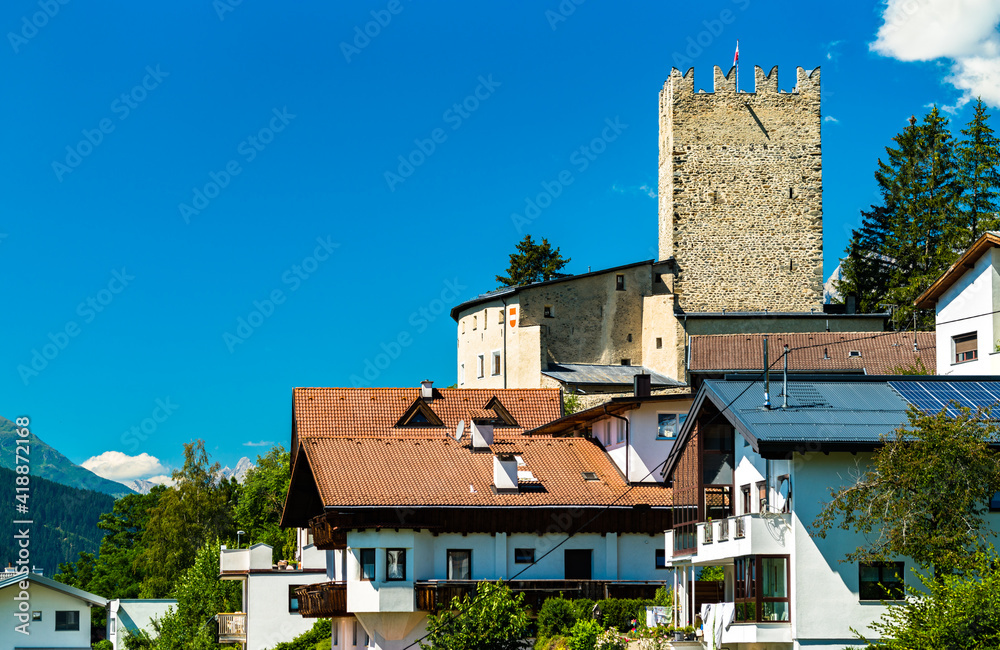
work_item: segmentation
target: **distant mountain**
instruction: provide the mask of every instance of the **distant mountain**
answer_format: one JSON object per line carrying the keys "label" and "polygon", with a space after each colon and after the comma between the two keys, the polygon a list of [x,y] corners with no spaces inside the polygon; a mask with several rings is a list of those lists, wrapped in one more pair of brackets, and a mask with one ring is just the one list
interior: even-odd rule
{"label": "distant mountain", "polygon": [[237,463],[235,468],[231,469],[227,466],[218,471],[218,476],[222,479],[235,478],[238,483],[243,483],[249,470],[255,467],[247,457],[242,457]]}
{"label": "distant mountain", "polygon": [[147,480],[141,479],[130,480],[123,483],[126,487],[140,494],[148,494],[151,489],[157,484]]}
{"label": "distant mountain", "polygon": [[[80,551],[96,554],[105,533],[96,526],[100,516],[113,510],[115,499],[107,494],[65,486],[31,475],[29,497],[23,502],[28,511],[21,516],[34,521],[30,526],[30,560],[34,566],[43,568],[45,576],[52,578],[61,562],[76,562]],[[15,524],[15,516],[6,516],[0,520],[0,539],[6,540],[0,546],[0,566],[12,565],[18,558],[18,547],[12,540],[25,525]],[[16,494],[15,479],[18,475],[6,468],[0,468],[0,496],[13,514]]]}
{"label": "distant mountain", "polygon": [[[31,476],[44,478],[66,486],[100,492],[118,497],[134,492],[120,483],[103,478],[84,468],[73,463],[62,454],[44,442],[32,432],[29,436],[30,444],[30,460],[29,464]],[[0,416],[0,468],[15,469],[15,454],[16,440],[20,438],[16,433],[16,424]]]}

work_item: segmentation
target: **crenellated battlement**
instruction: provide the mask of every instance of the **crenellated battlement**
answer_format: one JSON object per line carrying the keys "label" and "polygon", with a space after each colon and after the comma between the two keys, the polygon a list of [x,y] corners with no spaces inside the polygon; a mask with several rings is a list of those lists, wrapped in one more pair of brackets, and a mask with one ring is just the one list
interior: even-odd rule
{"label": "crenellated battlement", "polygon": [[[755,84],[753,93],[741,90],[739,94],[766,94],[793,95],[814,94],[818,96],[820,91],[820,67],[808,71],[800,66],[796,68],[796,87],[791,93],[778,90],[778,66],[773,66],[766,75],[760,66],[754,66],[754,80]],[[700,90],[696,93],[694,87],[694,67],[683,73],[677,68],[672,68],[669,78],[664,84],[664,91],[670,91],[673,96],[678,97],[688,94],[707,94],[736,93],[735,65],[724,73],[720,66],[714,66],[713,75],[713,87],[711,91]]]}

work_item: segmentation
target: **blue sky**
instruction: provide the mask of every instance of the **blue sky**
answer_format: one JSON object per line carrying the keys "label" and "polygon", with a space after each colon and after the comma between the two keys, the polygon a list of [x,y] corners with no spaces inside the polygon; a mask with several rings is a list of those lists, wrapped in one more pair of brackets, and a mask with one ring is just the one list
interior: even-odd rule
{"label": "blue sky", "polygon": [[[832,272],[862,209],[877,200],[872,174],[878,157],[909,116],[934,103],[954,107],[954,126],[969,120],[968,94],[996,88],[996,8],[941,13],[942,0],[924,0],[908,13],[894,0],[888,9],[893,29],[885,29],[885,4],[856,1],[810,5],[752,0],[693,3],[576,1],[493,4],[400,0],[340,3],[211,2],[147,3],[16,0],[0,9],[7,44],[0,47],[4,84],[3,211],[0,215],[1,298],[8,314],[0,327],[0,415],[32,417],[34,432],[78,463],[103,453],[103,472],[116,479],[162,474],[180,463],[182,442],[203,438],[214,458],[228,465],[288,439],[292,387],[350,385],[385,348],[396,355],[388,367],[368,370],[372,385],[411,386],[428,377],[445,386],[455,381],[453,304],[493,287],[524,231],[560,246],[574,273],[656,257],[657,94],[672,65],[695,66],[696,85],[710,89],[713,64],[728,68],[740,38],[742,88],[752,90],[752,65],[779,66],[779,86],[791,90],[796,66],[822,67],[825,265]],[[567,168],[575,180],[521,233],[510,216]],[[621,125],[621,134],[582,170],[572,155],[600,134],[608,119]],[[410,346],[394,348],[401,334],[409,335]]]}

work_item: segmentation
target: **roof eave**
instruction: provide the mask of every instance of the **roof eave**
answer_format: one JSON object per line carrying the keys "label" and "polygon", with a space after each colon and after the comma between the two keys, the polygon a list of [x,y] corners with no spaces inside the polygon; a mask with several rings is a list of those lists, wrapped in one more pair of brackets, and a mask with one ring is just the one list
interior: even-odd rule
{"label": "roof eave", "polygon": [[1000,245],[1000,236],[991,232],[986,232],[964,253],[933,283],[914,301],[914,306],[923,309],[934,309],[938,298],[960,278],[963,274],[974,266],[974,261],[978,259],[989,249]]}

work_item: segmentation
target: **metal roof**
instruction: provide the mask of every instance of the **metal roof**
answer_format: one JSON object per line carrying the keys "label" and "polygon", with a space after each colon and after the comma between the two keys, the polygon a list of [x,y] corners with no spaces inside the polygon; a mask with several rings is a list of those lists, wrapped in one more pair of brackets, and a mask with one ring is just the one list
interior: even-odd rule
{"label": "metal roof", "polygon": [[662,387],[679,387],[685,384],[649,370],[643,366],[580,364],[550,364],[548,368],[540,372],[545,375],[567,384],[616,385],[632,385],[635,375],[642,374],[651,375],[651,385]]}
{"label": "metal roof", "polygon": [[750,439],[762,443],[785,442],[860,443],[877,443],[882,435],[890,433],[907,421],[908,403],[886,382],[788,382],[788,407],[783,409],[782,382],[771,381],[771,409],[764,407],[764,381],[731,381],[707,380],[704,387],[708,398],[721,410],[728,405],[727,414],[734,425]]}

